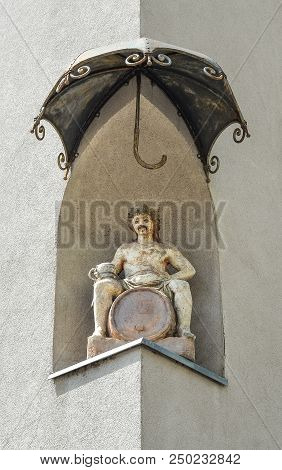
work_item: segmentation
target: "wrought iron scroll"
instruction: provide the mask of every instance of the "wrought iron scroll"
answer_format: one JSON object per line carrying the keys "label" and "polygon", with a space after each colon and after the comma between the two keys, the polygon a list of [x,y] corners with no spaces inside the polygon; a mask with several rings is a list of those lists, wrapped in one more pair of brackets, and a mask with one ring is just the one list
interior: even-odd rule
{"label": "wrought iron scroll", "polygon": [[146,162],[140,157],[139,152],[139,147],[140,125],[140,105],[141,83],[141,74],[137,73],[136,78],[137,78],[137,82],[136,105],[135,123],[134,134],[134,143],[133,148],[134,156],[137,162],[143,167],[147,169],[156,169],[160,168],[165,164],[167,160],[167,156],[164,154],[159,162],[154,164],[150,164]]}
{"label": "wrought iron scroll", "polygon": [[44,139],[45,135],[45,128],[43,124],[41,124],[41,119],[45,108],[43,106],[40,111],[39,115],[34,118],[34,124],[30,132],[35,134],[36,138],[41,141],[42,140]]}
{"label": "wrought iron scroll", "polygon": [[70,171],[70,166],[71,166],[67,160],[67,159],[64,153],[62,151],[58,156],[58,164],[59,168],[63,171],[66,171],[65,175],[63,179],[66,180],[67,180],[69,171]]}
{"label": "wrought iron scroll", "polygon": [[218,157],[219,156],[214,155],[212,157],[208,156],[207,161],[207,162],[204,166],[204,170],[206,174],[206,180],[208,184],[210,181],[209,173],[210,174],[215,174],[218,170],[220,166],[220,161]]}
{"label": "wrought iron scroll", "polygon": [[143,64],[146,66],[152,66],[153,62],[161,66],[170,66],[172,62],[170,58],[166,55],[161,53],[156,56],[152,54],[146,53],[140,54],[142,53],[135,53],[128,56],[125,61],[126,65],[131,66],[138,66]]}
{"label": "wrought iron scroll", "polygon": [[71,64],[70,68],[67,70],[61,79],[56,88],[56,92],[59,93],[65,86],[69,85],[70,81],[70,78],[77,80],[85,77],[89,74],[91,70],[89,66],[87,65],[83,65],[78,68],[79,69],[73,70],[72,68],[73,64]]}
{"label": "wrought iron scroll", "polygon": [[250,136],[249,131],[248,133],[247,122],[245,121],[243,121],[240,128],[236,128],[233,133],[233,140],[237,143],[242,143],[246,136],[248,139]]}
{"label": "wrought iron scroll", "polygon": [[[206,180],[209,184],[210,180],[209,175],[211,174],[215,174],[218,170],[220,166],[220,161],[217,155],[210,156],[210,154],[209,153],[206,163],[203,164],[204,170],[206,174]],[[245,138],[246,137],[250,137],[250,133],[248,131],[247,124],[248,123],[244,120],[240,122],[241,127],[236,128],[233,132],[233,138],[236,143],[241,143]]]}
{"label": "wrought iron scroll", "polygon": [[[38,116],[34,118],[34,124],[30,132],[35,134],[36,138],[40,141],[44,139],[45,135],[45,128],[43,124],[41,124],[41,118],[43,114],[45,108],[43,106]],[[68,179],[68,175],[71,168],[71,164],[63,152],[61,152],[58,156],[58,164],[59,168],[63,171],[66,171],[65,175],[63,179],[66,180]],[[74,159],[78,156],[78,153],[76,153]]]}
{"label": "wrought iron scroll", "polygon": [[[63,179],[66,180],[68,179],[68,175],[70,170],[71,170],[71,164],[68,160],[63,152],[61,152],[58,156],[58,165],[61,170],[66,172]],[[78,157],[78,153],[76,153],[73,160]]]}
{"label": "wrought iron scroll", "polygon": [[220,71],[218,71],[211,67],[207,66],[203,68],[203,70],[206,75],[210,78],[214,79],[215,80],[222,80],[224,77],[224,73]]}

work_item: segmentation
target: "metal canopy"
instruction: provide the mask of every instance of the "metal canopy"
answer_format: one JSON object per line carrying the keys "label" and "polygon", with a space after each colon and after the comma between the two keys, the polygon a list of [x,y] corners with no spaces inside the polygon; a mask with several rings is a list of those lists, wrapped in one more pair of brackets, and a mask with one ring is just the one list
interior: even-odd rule
{"label": "metal canopy", "polygon": [[63,142],[65,153],[60,153],[58,159],[59,167],[68,172],[77,155],[79,145],[89,125],[98,116],[103,105],[124,85],[136,77],[137,89],[134,146],[135,159],[146,168],[160,168],[167,161],[165,155],[158,164],[152,165],[145,163],[138,154],[139,132],[139,115],[141,80],[142,74],[159,86],[175,106],[178,114],[183,118],[193,138],[198,151],[198,156],[202,162],[208,179],[208,174],[216,172],[219,166],[219,157],[210,155],[211,149],[216,139],[226,127],[233,123],[238,122],[240,126],[233,131],[234,142],[240,143],[249,135],[246,122],[243,117],[224,72],[216,62],[204,55],[167,44],[143,38],[138,40],[120,44],[115,47],[87,51],[80,55],[60,78],[49,94],[35,120],[32,131],[40,141],[45,137],[45,129],[40,120],[45,119],[55,127]]}

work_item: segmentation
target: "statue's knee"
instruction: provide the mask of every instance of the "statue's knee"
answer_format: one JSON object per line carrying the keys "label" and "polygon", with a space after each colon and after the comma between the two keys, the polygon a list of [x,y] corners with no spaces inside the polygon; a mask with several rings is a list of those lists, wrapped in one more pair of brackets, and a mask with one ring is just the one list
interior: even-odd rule
{"label": "statue's knee", "polygon": [[184,292],[190,292],[190,287],[187,281],[181,280],[172,280],[171,282],[170,280],[169,286],[174,293],[181,291]]}

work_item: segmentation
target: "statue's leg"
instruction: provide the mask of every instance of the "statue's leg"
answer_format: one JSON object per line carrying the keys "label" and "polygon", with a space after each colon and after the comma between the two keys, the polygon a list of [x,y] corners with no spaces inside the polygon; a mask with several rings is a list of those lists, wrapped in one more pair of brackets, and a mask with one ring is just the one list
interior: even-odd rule
{"label": "statue's leg", "polygon": [[94,285],[94,289],[93,306],[94,314],[95,330],[93,335],[98,336],[106,336],[106,332],[107,322],[109,310],[111,306],[113,301],[113,297],[115,297],[122,293],[124,289],[119,281],[112,279],[105,279],[97,281]]}
{"label": "statue's leg", "polygon": [[174,294],[174,306],[176,311],[178,328],[177,331],[178,335],[180,336],[195,337],[191,332],[190,328],[192,309],[192,298],[189,284],[185,281],[179,280],[171,280],[168,285],[171,290]]}

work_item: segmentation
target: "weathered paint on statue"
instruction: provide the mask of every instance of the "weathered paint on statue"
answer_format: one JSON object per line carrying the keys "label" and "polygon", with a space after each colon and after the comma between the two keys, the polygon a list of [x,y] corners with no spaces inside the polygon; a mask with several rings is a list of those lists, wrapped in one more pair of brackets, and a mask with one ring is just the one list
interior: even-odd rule
{"label": "weathered paint on statue", "polygon": [[[120,245],[111,263],[103,263],[90,271],[90,276],[95,270],[96,280],[94,284],[94,294],[93,301],[95,328],[93,336],[98,337],[106,337],[107,323],[109,311],[114,299],[126,290],[142,287],[150,287],[158,290],[171,299],[177,316],[177,328],[176,335],[180,337],[195,338],[190,329],[192,306],[192,298],[188,281],[195,275],[195,269],[191,264],[180,252],[177,248],[171,245],[160,243],[158,237],[159,223],[154,211],[149,210],[147,206],[130,211],[129,218],[130,224],[137,236],[137,240],[131,243]],[[169,274],[166,268],[170,265],[178,271],[173,274]],[[118,275],[124,270],[125,279],[121,279]]]}

